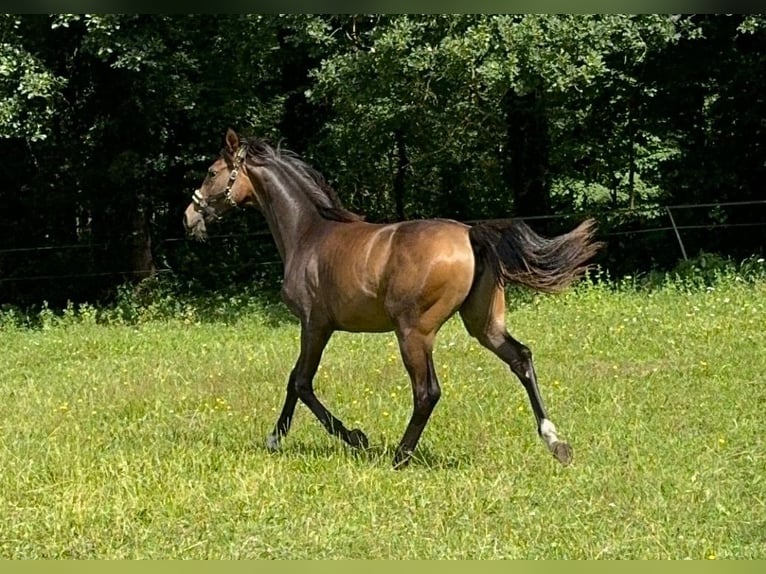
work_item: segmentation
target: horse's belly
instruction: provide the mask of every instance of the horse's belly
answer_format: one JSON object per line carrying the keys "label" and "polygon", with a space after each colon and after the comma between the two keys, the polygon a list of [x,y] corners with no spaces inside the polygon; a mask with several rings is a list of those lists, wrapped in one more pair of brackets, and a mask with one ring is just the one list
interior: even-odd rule
{"label": "horse's belly", "polygon": [[355,297],[335,302],[333,315],[336,325],[339,330],[355,332],[384,332],[392,330],[394,326],[387,314],[381,301],[373,298],[361,297]]}

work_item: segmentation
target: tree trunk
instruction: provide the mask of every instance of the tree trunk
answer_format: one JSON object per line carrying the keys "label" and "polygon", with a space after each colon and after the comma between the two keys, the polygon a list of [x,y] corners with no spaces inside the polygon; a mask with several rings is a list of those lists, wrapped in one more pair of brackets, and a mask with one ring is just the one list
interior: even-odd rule
{"label": "tree trunk", "polygon": [[549,184],[547,180],[549,165],[550,141],[548,122],[543,103],[539,94],[534,91],[521,96],[510,90],[505,96],[503,101],[506,119],[506,137],[505,156],[503,160],[503,178],[513,196],[513,211],[516,216],[550,215],[551,208]]}
{"label": "tree trunk", "polygon": [[153,259],[151,245],[151,214],[149,209],[139,206],[134,213],[132,220],[131,247],[130,260],[133,280],[137,281],[154,275],[157,270]]}
{"label": "tree trunk", "polygon": [[629,206],[631,210],[635,208],[635,179],[636,163],[635,159],[636,153],[636,127],[634,117],[634,110],[635,104],[632,97],[629,101],[628,112],[628,139],[629,175],[628,182]]}
{"label": "tree trunk", "polygon": [[404,133],[402,129],[398,128],[395,132],[395,143],[397,154],[397,167],[393,185],[393,196],[395,207],[396,217],[399,221],[405,219],[404,199],[406,186],[405,180],[406,178],[406,172],[409,162],[406,152]]}
{"label": "tree trunk", "polygon": [[469,212],[470,202],[466,196],[467,193],[462,184],[463,175],[464,171],[456,161],[452,160],[448,160],[441,165],[439,171],[441,183],[441,196],[437,202],[439,215],[445,217],[452,218],[458,220],[469,219],[471,216]]}
{"label": "tree trunk", "polygon": [[305,91],[312,86],[312,80],[309,76],[309,71],[319,66],[320,62],[318,56],[312,54],[310,47],[305,44],[297,44],[289,38],[290,30],[283,28],[278,31],[277,38],[279,48],[280,74],[279,89],[284,98],[284,108],[278,124],[280,134],[286,141],[289,148],[302,154],[307,151],[315,134],[320,131],[327,114],[326,105],[309,102]]}

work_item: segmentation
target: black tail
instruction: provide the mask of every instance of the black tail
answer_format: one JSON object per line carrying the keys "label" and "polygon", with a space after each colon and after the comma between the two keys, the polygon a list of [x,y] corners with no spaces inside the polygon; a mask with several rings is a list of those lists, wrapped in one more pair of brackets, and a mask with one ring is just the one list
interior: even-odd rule
{"label": "black tail", "polygon": [[498,283],[502,285],[506,281],[522,285],[538,291],[553,293],[562,291],[579,278],[588,267],[587,263],[604,244],[593,240],[595,229],[595,220],[588,219],[568,233],[549,239],[538,235],[522,221],[516,220],[504,225],[485,223],[476,225],[469,230],[469,237],[479,262],[492,271]]}

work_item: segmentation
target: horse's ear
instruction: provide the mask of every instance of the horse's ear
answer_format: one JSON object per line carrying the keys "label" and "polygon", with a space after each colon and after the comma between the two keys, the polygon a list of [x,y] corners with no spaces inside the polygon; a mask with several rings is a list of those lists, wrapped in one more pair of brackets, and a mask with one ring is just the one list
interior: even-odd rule
{"label": "horse's ear", "polygon": [[239,147],[240,142],[238,134],[231,128],[228,128],[225,138],[225,143],[227,151],[232,154],[236,152]]}

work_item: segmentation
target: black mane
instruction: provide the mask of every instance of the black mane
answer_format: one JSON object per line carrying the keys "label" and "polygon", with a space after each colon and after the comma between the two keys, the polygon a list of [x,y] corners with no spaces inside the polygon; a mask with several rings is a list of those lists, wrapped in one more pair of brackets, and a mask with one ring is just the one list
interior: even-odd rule
{"label": "black mane", "polygon": [[296,153],[279,147],[274,148],[265,140],[258,138],[249,138],[240,140],[240,145],[246,146],[247,150],[246,159],[261,165],[266,164],[280,168],[298,177],[305,185],[300,186],[302,190],[316,207],[318,211],[324,218],[342,222],[363,221],[364,216],[348,211],[342,204],[335,191],[326,181],[321,173],[301,159]]}

